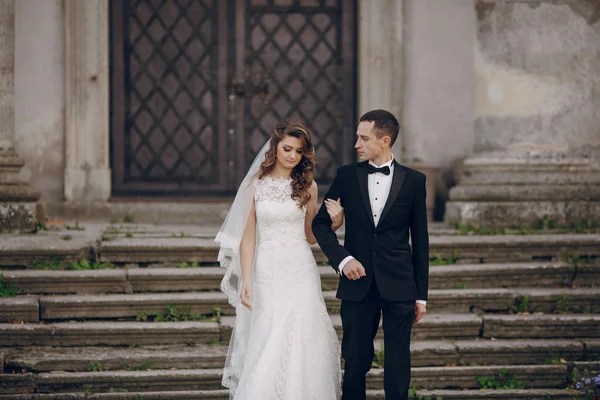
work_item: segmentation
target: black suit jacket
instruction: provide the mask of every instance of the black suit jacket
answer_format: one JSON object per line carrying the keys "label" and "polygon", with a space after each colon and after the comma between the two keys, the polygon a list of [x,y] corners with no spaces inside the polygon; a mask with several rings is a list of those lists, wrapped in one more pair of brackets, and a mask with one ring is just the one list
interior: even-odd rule
{"label": "black suit jacket", "polygon": [[[350,255],[362,263],[366,271],[366,276],[354,281],[341,274],[337,294],[338,299],[352,301],[360,301],[366,296],[374,278],[382,298],[389,301],[398,301],[427,300],[429,265],[429,246],[426,207],[425,175],[419,172],[403,166],[394,161],[394,173],[390,193],[377,226],[374,225],[368,191],[368,175],[366,170],[367,162],[343,166],[337,170],[337,174],[325,198],[335,199],[340,198],[344,211],[346,228],[344,246],[340,245],[336,235],[331,229],[331,220],[323,203],[312,225],[314,235],[336,272],[341,261]],[[409,243],[409,232],[411,237],[412,249]]]}

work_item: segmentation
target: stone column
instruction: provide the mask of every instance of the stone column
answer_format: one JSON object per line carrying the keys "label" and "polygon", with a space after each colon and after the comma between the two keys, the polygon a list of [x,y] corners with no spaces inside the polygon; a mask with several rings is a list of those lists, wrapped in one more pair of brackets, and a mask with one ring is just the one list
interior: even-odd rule
{"label": "stone column", "polygon": [[[401,125],[402,112],[403,40],[404,18],[404,0],[360,0],[358,6],[359,28],[358,42],[359,84],[359,108],[359,116],[370,110],[377,109],[386,109],[397,117]],[[400,136],[394,147],[395,154],[400,158],[402,143],[402,137]]]}
{"label": "stone column", "polygon": [[111,172],[109,164],[109,0],[65,0],[66,46],[66,139],[65,195],[66,201],[87,202],[101,202],[109,199],[111,192]]}
{"label": "stone column", "polygon": [[478,35],[475,50],[475,62],[477,75],[476,88],[475,127],[476,134],[475,155],[467,159],[458,185],[451,190],[446,209],[446,221],[496,227],[527,226],[539,218],[550,218],[562,225],[600,219],[600,3],[594,0],[537,1],[533,4],[488,0],[478,0],[476,7],[478,19]]}
{"label": "stone column", "polygon": [[24,231],[32,231],[35,227],[35,207],[40,195],[38,190],[20,181],[18,175],[24,163],[15,150],[14,89],[14,53],[15,49],[14,30],[14,0],[0,0],[0,233]]}

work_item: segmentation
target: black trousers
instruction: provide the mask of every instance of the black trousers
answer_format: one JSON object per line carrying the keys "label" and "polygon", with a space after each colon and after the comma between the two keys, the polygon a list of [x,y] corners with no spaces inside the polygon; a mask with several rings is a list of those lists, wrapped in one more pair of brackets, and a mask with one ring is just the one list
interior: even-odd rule
{"label": "black trousers", "polygon": [[374,357],[374,346],[373,341],[378,331],[381,313],[383,316],[384,344],[384,387],[386,400],[408,400],[411,368],[410,355],[410,337],[415,314],[415,302],[388,302],[381,297],[374,279],[369,292],[365,298],[358,302],[342,301],[340,310],[343,330],[342,353],[345,362],[342,395],[342,400],[366,400],[366,374],[370,370]]}

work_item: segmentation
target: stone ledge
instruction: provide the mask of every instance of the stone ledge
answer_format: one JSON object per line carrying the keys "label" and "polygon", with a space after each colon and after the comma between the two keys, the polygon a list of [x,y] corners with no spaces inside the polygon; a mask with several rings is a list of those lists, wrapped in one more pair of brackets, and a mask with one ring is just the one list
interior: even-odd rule
{"label": "stone ledge", "polygon": [[600,337],[600,315],[487,315],[483,317],[483,337],[490,338],[584,338],[590,337],[595,338]]}
{"label": "stone ledge", "polygon": [[225,269],[218,267],[204,267],[200,268],[163,268],[141,269],[130,269],[127,273],[127,277],[134,292],[165,292],[177,290],[178,291],[188,291],[219,290],[221,281],[224,275]]}
{"label": "stone ledge", "polygon": [[584,359],[584,345],[580,342],[573,340],[471,340],[469,341],[459,341],[453,342],[457,349],[460,360],[468,364],[473,363],[481,365],[491,365],[506,364],[507,361],[513,364],[545,364],[554,357],[559,357],[571,361],[579,361]]}
{"label": "stone ledge", "polygon": [[578,288],[574,289],[562,288],[548,288],[544,289],[515,289],[517,296],[529,296],[528,304],[529,306],[529,311],[538,312],[556,312],[560,302],[567,304],[570,309],[580,308],[584,311],[596,314],[600,313],[600,288]]}
{"label": "stone ledge", "polygon": [[[481,387],[476,378],[478,376],[496,376],[505,368],[508,374],[513,374],[515,380],[522,382],[527,388],[552,388],[565,387],[567,382],[567,365],[545,365],[539,366],[506,365],[500,366],[454,367],[438,367],[412,368],[411,385],[428,389],[448,389],[452,388],[461,389],[465,388],[472,389],[477,389]],[[370,370],[367,376],[367,389],[381,389],[383,385],[383,369]]]}
{"label": "stone ledge", "polygon": [[3,272],[5,278],[7,283],[18,288],[21,293],[52,294],[56,294],[79,293],[84,294],[107,293],[127,293],[130,288],[126,278],[126,271],[117,269],[109,269],[105,270],[69,271],[32,270],[20,271],[7,271]]}
{"label": "stone ledge", "polygon": [[19,296],[18,297],[4,298],[0,298],[0,322],[22,321],[23,322],[35,322],[39,321],[40,314],[39,311],[39,303],[37,297]]}
{"label": "stone ledge", "polygon": [[[421,390],[417,391],[417,395],[421,398],[433,399],[440,398],[446,400],[515,400],[519,399],[528,400],[573,400],[573,395],[564,389],[545,389],[509,390],[483,390]],[[366,392],[368,400],[385,400],[385,393],[382,391],[371,390]]]}
{"label": "stone ledge", "polygon": [[11,324],[0,324],[0,347],[55,346],[71,347],[86,346],[104,346],[153,345],[212,343],[215,339],[219,339],[219,324],[215,322],[173,322],[155,323],[133,322],[86,322],[84,323],[65,323],[45,325]]}
{"label": "stone ledge", "polygon": [[211,370],[183,370],[131,371],[88,372],[80,373],[43,373],[38,375],[36,381],[36,390],[40,393],[70,392],[88,390],[93,392],[100,391],[106,392],[111,387],[116,387],[137,392],[157,391],[183,387],[192,390],[205,390],[220,389],[222,372],[219,368]]}
{"label": "stone ledge", "polygon": [[35,387],[35,375],[31,374],[0,374],[0,393],[5,394],[15,394],[33,392]]}
{"label": "stone ledge", "polygon": [[104,371],[124,369],[123,363],[133,366],[138,366],[145,362],[149,363],[152,369],[207,369],[224,367],[228,346],[196,345],[184,345],[162,345],[133,348],[107,347],[88,347],[68,348],[36,347],[17,352],[7,358],[6,367],[9,370],[13,369],[19,371],[23,369],[33,372],[50,372],[55,371],[76,372],[86,371],[90,361],[99,361]]}
{"label": "stone ledge", "polygon": [[476,201],[454,200],[446,203],[445,222],[449,223],[472,224],[478,226],[500,228],[508,228],[516,226],[529,226],[538,220],[550,216],[560,225],[566,225],[592,219],[597,220],[600,215],[600,201],[569,201],[565,200],[549,201],[538,200],[534,201]]}
{"label": "stone ledge", "polygon": [[82,259],[90,259],[95,245],[95,238],[83,236],[73,236],[71,240],[63,240],[58,236],[37,234],[35,235],[2,235],[0,242],[0,266],[25,266],[29,265],[34,261],[46,261],[54,259],[58,259],[68,261],[76,261]]}
{"label": "stone ledge", "polygon": [[42,319],[70,319],[74,318],[97,319],[120,318],[134,318],[141,312],[151,313],[156,312],[166,314],[169,304],[182,312],[184,307],[189,306],[187,313],[212,314],[216,308],[220,308],[223,314],[233,314],[235,310],[228,304],[226,295],[219,292],[188,292],[183,293],[135,294],[97,295],[79,296],[75,295],[65,296],[52,296],[40,298],[41,315]]}

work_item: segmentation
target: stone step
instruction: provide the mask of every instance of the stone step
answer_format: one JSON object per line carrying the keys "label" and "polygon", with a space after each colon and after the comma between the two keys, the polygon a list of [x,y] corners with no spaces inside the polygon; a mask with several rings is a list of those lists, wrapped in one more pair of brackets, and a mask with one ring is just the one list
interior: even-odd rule
{"label": "stone step", "polygon": [[[600,250],[597,244],[600,240],[600,234],[554,234],[552,235],[513,235],[481,236],[431,236],[430,241],[430,253],[445,258],[455,253],[461,263],[480,262],[532,261],[537,259],[558,260],[566,253],[574,253],[586,255],[600,255]],[[202,262],[215,262],[219,249],[212,239],[190,238],[149,239],[124,238],[102,243],[99,249],[100,258],[102,262],[125,263],[171,263],[195,260]],[[314,244],[313,252],[318,263],[328,261],[318,246]]]}
{"label": "stone step", "polygon": [[[224,269],[217,267],[200,267],[196,268],[140,268],[75,271],[55,271],[35,270],[7,271],[3,273],[7,284],[16,286],[22,294],[72,294],[171,292],[194,291],[219,291]],[[455,289],[459,286],[469,288],[538,287],[564,286],[576,283],[582,285],[592,285],[600,282],[600,266],[589,266],[586,270],[562,263],[510,263],[506,264],[474,264],[435,266],[430,267],[430,289]],[[336,290],[339,278],[331,267],[319,267],[324,290]]]}
{"label": "stone step", "polygon": [[184,293],[127,294],[91,295],[82,295],[48,296],[40,297],[41,318],[45,320],[74,319],[100,319],[135,318],[142,313],[150,314],[155,312],[166,315],[169,306],[174,306],[177,311],[183,312],[186,306],[188,314],[213,314],[217,308],[224,314],[234,314],[234,310],[228,303],[226,295],[220,292],[188,292]]}
{"label": "stone step", "polygon": [[[57,323],[47,324],[0,324],[0,347],[49,346],[77,347],[82,346],[112,346],[215,343],[217,340],[225,344],[230,338],[235,317],[222,317],[219,322],[132,322],[118,321]],[[473,314],[427,314],[412,330],[412,340],[449,340],[487,338],[519,338],[523,339],[546,338],[590,338],[599,337],[600,316],[588,315],[512,315],[500,316],[492,315],[480,316]],[[331,315],[332,322],[340,338],[342,334],[341,319],[339,315]],[[377,337],[382,338],[384,332],[380,329]]]}
{"label": "stone step", "polygon": [[483,319],[483,337],[490,338],[522,338],[525,334],[530,338],[596,338],[600,337],[600,315],[537,315],[486,315]]}
{"label": "stone step", "polygon": [[[0,388],[9,388],[3,393],[42,393],[105,392],[113,388],[123,389],[129,391],[141,392],[179,390],[183,387],[189,390],[213,390],[222,389],[221,385],[222,369],[196,369],[190,370],[113,371],[93,372],[62,372],[31,374],[0,374]],[[518,382],[522,382],[525,388],[554,388],[565,387],[567,380],[567,365],[561,365],[506,365],[500,366],[453,367],[432,367],[412,368],[411,377],[411,385],[427,389],[447,389],[451,388],[462,389],[475,389],[482,388],[476,377],[498,377],[503,371]],[[383,369],[378,368],[370,371],[367,375],[367,389],[383,389]]]}
{"label": "stone step", "polygon": [[37,297],[23,296],[17,296],[19,297],[5,298],[0,298],[0,322],[10,322],[16,320],[26,322],[38,322],[40,317],[39,306],[39,301]]}
{"label": "stone step", "polygon": [[[531,288],[507,289],[452,289],[430,290],[428,296],[428,311],[434,313],[489,312],[506,312],[523,303],[524,311],[533,312],[554,312],[558,310],[569,312],[584,312],[600,314],[600,288],[578,288],[574,289],[568,288],[544,289]],[[329,291],[323,294],[328,308],[334,311],[340,307],[340,302],[335,296],[335,292]]]}
{"label": "stone step", "polygon": [[[178,293],[124,294],[88,295],[64,295],[39,297],[39,320],[92,319],[114,319],[135,318],[143,313],[149,314],[154,313],[166,314],[169,306],[173,306],[177,311],[182,312],[187,307],[188,314],[213,314],[217,308],[224,315],[234,315],[234,310],[228,303],[226,295],[220,292],[186,292]],[[519,289],[437,289],[429,290],[428,310],[433,313],[506,312],[519,306],[529,312],[550,312],[561,311],[569,313],[600,313],[600,288],[565,288],[547,289],[523,288]],[[0,299],[0,309],[6,316],[4,320],[38,321],[36,305],[37,298],[28,296],[15,296],[17,297]],[[323,295],[328,309],[334,314],[338,313],[341,304],[334,291],[325,291]]]}
{"label": "stone step", "polygon": [[34,261],[60,259],[61,260],[74,261],[93,257],[93,250],[96,245],[96,241],[97,237],[85,234],[79,235],[71,235],[70,240],[63,240],[64,236],[58,235],[40,233],[33,235],[2,235],[2,240],[0,240],[0,266],[7,267],[21,267],[29,265]]}
{"label": "stone step", "polygon": [[[573,393],[563,389],[533,389],[517,390],[513,389],[507,390],[500,390],[489,389],[485,390],[420,390],[416,392],[419,399],[423,399],[464,400],[515,400],[519,399],[528,400],[573,400]],[[378,400],[385,399],[385,393],[381,390],[369,390],[367,393],[367,399],[372,400]]]}
{"label": "stone step", "polygon": [[229,399],[229,392],[226,390],[191,390],[189,391],[170,391],[148,392],[138,393],[134,391],[129,392],[99,393],[92,394],[80,393],[39,394],[0,395],[0,400],[141,400],[225,400]]}
{"label": "stone step", "polygon": [[191,344],[203,343],[208,344],[218,342],[220,337],[220,325],[216,322],[164,322],[158,323],[136,322],[87,322],[83,323],[29,324],[0,324],[0,347],[50,346],[74,347],[85,346],[114,346],[147,345]]}
{"label": "stone step", "polygon": [[[122,370],[146,365],[153,369],[204,369],[219,368],[224,365],[227,347],[223,345],[199,345],[163,345],[128,348],[118,347],[82,347],[68,348],[46,347],[32,347],[24,349],[12,349],[6,357],[4,364],[4,371],[9,373],[13,371],[44,372],[58,371],[77,372],[87,371],[96,361],[103,371],[114,370]],[[590,347],[587,341],[565,340],[460,340],[458,341],[412,341],[411,346],[411,362],[413,367],[464,365],[504,365],[512,363],[521,365],[559,363],[561,359],[571,362],[597,359],[594,354],[586,353],[585,349]],[[375,343],[375,350],[379,352],[382,348],[382,341],[378,339]]]}
{"label": "stone step", "polygon": [[[139,400],[141,396],[143,400],[224,400],[229,399],[228,390],[210,390],[208,391],[179,391],[157,392],[143,392],[143,396],[133,391],[129,393],[100,393],[87,395],[83,393],[38,394],[16,395],[0,395],[0,400]],[[420,399],[434,399],[439,398],[446,400],[514,400],[520,399],[527,400],[573,400],[573,393],[563,389],[491,390],[420,390],[416,392]],[[367,390],[367,400],[381,400],[386,398],[383,390]]]}

